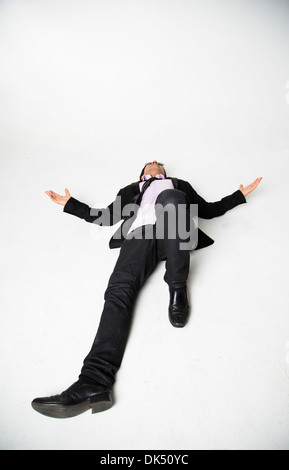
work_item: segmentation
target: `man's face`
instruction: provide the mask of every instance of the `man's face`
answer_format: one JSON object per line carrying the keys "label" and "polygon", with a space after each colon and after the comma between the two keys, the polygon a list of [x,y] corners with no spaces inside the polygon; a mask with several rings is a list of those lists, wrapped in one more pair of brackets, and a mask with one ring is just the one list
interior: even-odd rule
{"label": "man's face", "polygon": [[153,161],[153,162],[145,166],[144,175],[150,175],[153,177],[154,177],[159,174],[161,174],[165,175],[164,167],[157,162],[158,161]]}

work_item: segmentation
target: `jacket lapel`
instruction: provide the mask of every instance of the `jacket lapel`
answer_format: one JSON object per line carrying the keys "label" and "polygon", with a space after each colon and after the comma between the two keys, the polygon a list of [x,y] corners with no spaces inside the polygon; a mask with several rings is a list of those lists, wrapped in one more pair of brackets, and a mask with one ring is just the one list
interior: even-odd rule
{"label": "jacket lapel", "polygon": [[179,187],[179,180],[176,178],[169,178],[167,179],[171,179],[174,187],[174,189],[178,189]]}

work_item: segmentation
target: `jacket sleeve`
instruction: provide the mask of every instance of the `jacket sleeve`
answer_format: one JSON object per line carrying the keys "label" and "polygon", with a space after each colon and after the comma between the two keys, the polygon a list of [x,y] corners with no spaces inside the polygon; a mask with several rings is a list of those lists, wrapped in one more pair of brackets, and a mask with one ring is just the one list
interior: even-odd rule
{"label": "jacket sleeve", "polygon": [[189,187],[188,192],[191,205],[192,204],[198,204],[198,217],[205,219],[211,219],[220,216],[224,214],[228,211],[241,204],[247,202],[246,199],[240,190],[238,190],[216,202],[208,202],[200,196],[196,192],[188,182]]}
{"label": "jacket sleeve", "polygon": [[95,223],[101,226],[111,226],[119,222],[122,218],[122,190],[120,190],[117,195],[115,200],[107,208],[101,209],[91,208],[86,204],[72,197],[68,200],[63,209],[63,212],[76,216],[90,223]]}

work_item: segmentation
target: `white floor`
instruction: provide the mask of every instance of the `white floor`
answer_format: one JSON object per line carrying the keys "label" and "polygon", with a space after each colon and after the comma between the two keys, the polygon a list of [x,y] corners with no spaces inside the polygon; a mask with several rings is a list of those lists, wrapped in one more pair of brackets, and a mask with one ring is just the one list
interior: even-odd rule
{"label": "white floor", "polygon": [[[2,1],[0,7],[1,110],[0,114],[1,300],[0,304],[1,386],[0,415],[0,449],[167,449],[289,449],[289,421],[288,182],[289,134],[288,1],[261,1],[253,2],[199,1],[77,1]],[[167,174],[188,180],[207,201],[215,201],[262,176],[264,181],[245,203],[216,220],[199,220],[200,227],[215,240],[215,245],[191,254],[190,294],[193,313],[185,330],[174,329],[167,319],[168,291],[163,279],[164,263],[159,266],[138,297],[131,335],[115,388],[115,406],[105,413],[91,416],[90,412],[66,421],[49,419],[35,412],[29,404],[34,397],[61,392],[75,380],[93,340],[103,305],[103,294],[119,252],[108,248],[110,229],[101,229],[62,212],[62,207],[53,204],[43,192],[50,189],[63,194],[66,186],[77,200],[102,207],[112,201],[120,188],[136,180],[144,163],[155,158],[166,163]]]}

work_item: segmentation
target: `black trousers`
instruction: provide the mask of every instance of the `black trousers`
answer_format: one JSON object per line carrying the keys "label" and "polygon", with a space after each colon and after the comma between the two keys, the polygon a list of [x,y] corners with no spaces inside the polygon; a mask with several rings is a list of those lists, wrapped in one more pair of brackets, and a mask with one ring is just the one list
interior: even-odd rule
{"label": "black trousers", "polygon": [[[161,260],[166,260],[166,269],[164,280],[170,287],[181,288],[186,286],[190,265],[190,250],[180,250],[180,237],[177,232],[175,238],[169,238],[168,233],[169,214],[164,219],[165,230],[162,238],[157,238],[157,225],[145,226],[138,228],[132,233],[133,237],[125,240],[121,248],[120,253],[113,272],[111,276],[104,296],[105,302],[98,330],[90,352],[85,359],[79,379],[84,381],[96,382],[110,387],[114,384],[116,374],[120,367],[127,342],[131,324],[134,304],[138,293],[145,282]],[[175,209],[177,216],[181,204],[185,206],[187,222],[190,216],[188,203],[185,193],[174,189],[170,189],[162,192],[157,199],[156,203]],[[161,213],[157,213],[157,222]],[[147,237],[150,232],[150,238]]]}

